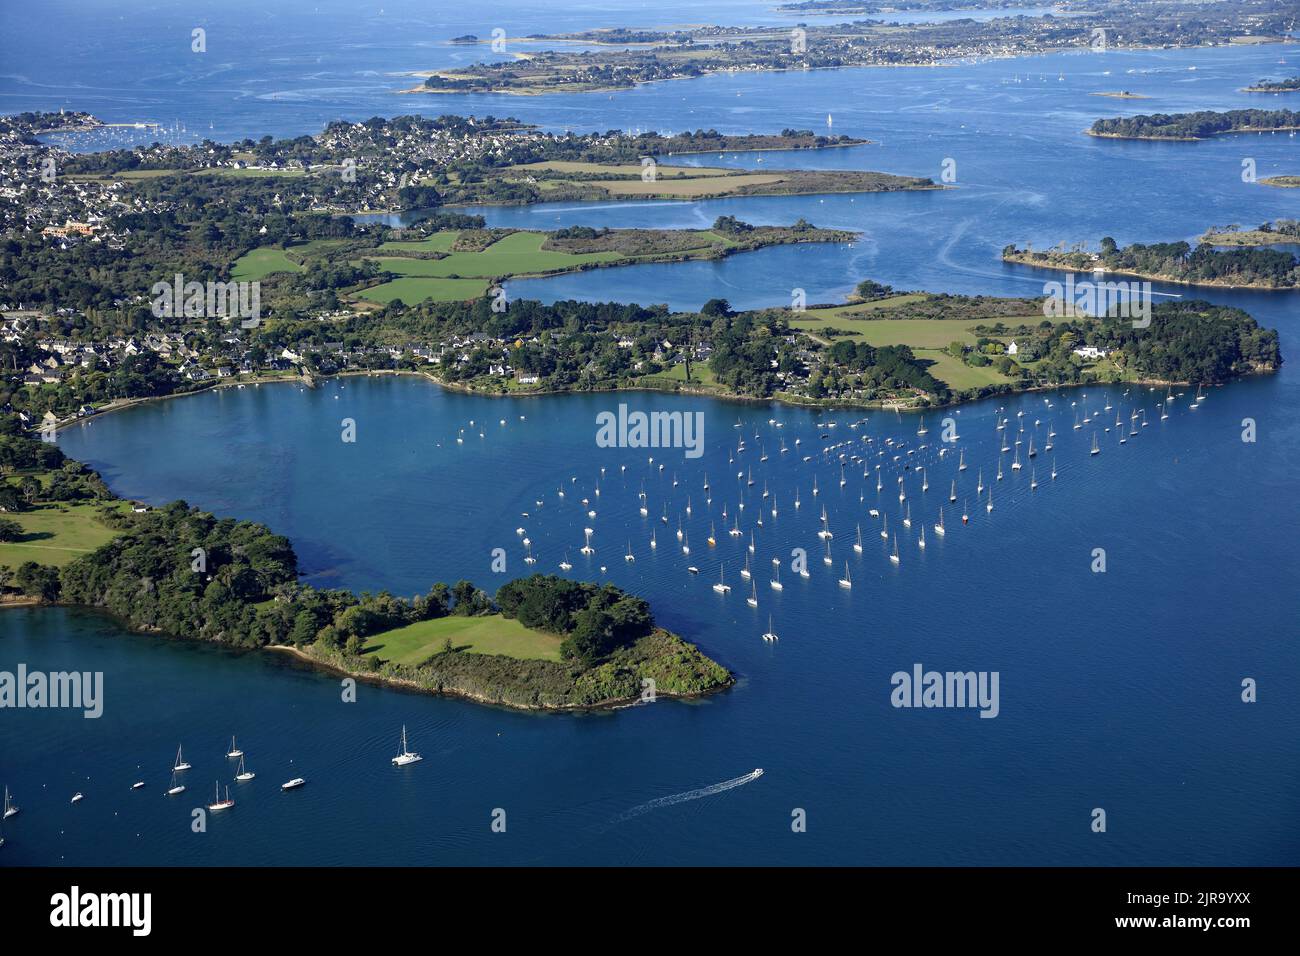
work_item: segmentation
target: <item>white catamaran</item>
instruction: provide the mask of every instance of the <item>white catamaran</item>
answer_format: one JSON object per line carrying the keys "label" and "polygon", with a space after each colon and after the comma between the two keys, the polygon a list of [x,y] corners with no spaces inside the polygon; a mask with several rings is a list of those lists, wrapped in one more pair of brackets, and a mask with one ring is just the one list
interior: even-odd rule
{"label": "white catamaran", "polygon": [[392,763],[397,766],[405,766],[422,760],[422,756],[418,753],[412,752],[408,748],[406,728],[403,724],[401,738],[401,749],[398,755],[392,758]]}

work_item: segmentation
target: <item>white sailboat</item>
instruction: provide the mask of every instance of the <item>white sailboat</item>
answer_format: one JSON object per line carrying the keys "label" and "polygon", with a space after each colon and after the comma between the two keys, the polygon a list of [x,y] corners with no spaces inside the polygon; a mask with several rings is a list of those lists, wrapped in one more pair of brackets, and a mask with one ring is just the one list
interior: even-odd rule
{"label": "white sailboat", "polygon": [[938,520],[934,526],[934,531],[936,535],[941,536],[945,534],[943,519],[943,510],[941,506],[939,513]]}
{"label": "white sailboat", "polygon": [[900,557],[897,544],[896,534],[893,539],[893,550],[890,556],[891,563],[896,564],[900,564]]}
{"label": "white sailboat", "polygon": [[225,810],[233,807],[236,803],[229,797],[229,791],[227,785],[225,799],[221,800],[220,784],[215,784],[214,802],[207,805],[207,810],[214,812]]}
{"label": "white sailboat", "polygon": [[774,630],[771,615],[769,617],[769,626],[767,631],[762,636],[763,640],[770,642],[778,640],[778,637]]}
{"label": "white sailboat", "polygon": [[713,590],[718,593],[726,595],[731,589],[731,587],[725,583],[725,567],[720,564],[720,577],[719,582],[713,585]]}
{"label": "white sailboat", "polygon": [[171,787],[167,790],[166,795],[170,796],[174,796],[184,792],[186,788],[184,784],[179,784],[175,772],[173,772],[171,783]]}
{"label": "white sailboat", "polygon": [[398,755],[393,758],[391,762],[397,766],[404,766],[422,760],[422,756],[409,750],[407,739],[406,727],[403,724],[401,738],[401,749]]}
{"label": "white sailboat", "polygon": [[925,535],[925,529],[923,524],[920,530],[920,536],[918,542],[918,547],[923,550],[924,550],[926,546]]}
{"label": "white sailboat", "polygon": [[859,554],[863,552],[862,536],[860,523],[857,528],[857,539],[853,546],[853,550]]}
{"label": "white sailboat", "polygon": [[235,737],[232,736],[230,748],[226,755],[230,759],[238,758],[243,756],[243,751],[237,748]]}
{"label": "white sailboat", "polygon": [[783,585],[779,578],[779,572],[780,564],[778,560],[774,559],[773,565],[775,577],[770,581],[770,585],[773,590],[779,591],[783,590]]}
{"label": "white sailboat", "polygon": [[191,769],[191,765],[183,759],[182,748],[178,746],[178,751],[173,769],[175,773]]}
{"label": "white sailboat", "polygon": [[847,589],[851,589],[852,583],[848,564],[846,560],[845,567],[845,574],[843,578],[839,579],[838,583],[841,588]]}
{"label": "white sailboat", "polygon": [[7,785],[4,792],[4,798],[3,819],[8,819],[20,812],[19,808],[13,804],[11,795]]}
{"label": "white sailboat", "polygon": [[1100,449],[1098,445],[1096,433],[1094,432],[1093,440],[1092,445],[1090,452],[1090,456],[1095,456],[1100,453]]}
{"label": "white sailboat", "polygon": [[245,758],[241,754],[235,777],[236,781],[245,782],[254,779],[255,773],[245,769]]}
{"label": "white sailboat", "polygon": [[746,599],[746,603],[751,607],[757,607],[758,603],[755,583],[751,582],[751,595]]}

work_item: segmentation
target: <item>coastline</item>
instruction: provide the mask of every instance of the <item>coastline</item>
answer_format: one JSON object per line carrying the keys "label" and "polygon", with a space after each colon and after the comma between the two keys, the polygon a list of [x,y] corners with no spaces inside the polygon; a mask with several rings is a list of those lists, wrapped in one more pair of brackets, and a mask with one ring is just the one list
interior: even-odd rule
{"label": "coastline", "polygon": [[[639,695],[609,699],[590,704],[573,704],[517,703],[460,688],[441,687],[435,688],[423,686],[414,680],[347,668],[337,661],[323,659],[299,647],[271,644],[260,649],[287,655],[303,665],[332,674],[350,677],[369,684],[427,695],[457,699],[481,705],[502,707],[509,710],[538,713],[575,713],[617,710],[641,705]],[[660,691],[656,692],[656,699],[684,700],[698,700],[733,688],[738,683],[736,675],[728,670],[728,679],[718,686],[693,694],[676,694]]]}
{"label": "coastline", "polygon": [[1095,138],[1123,140],[1162,142],[1208,142],[1223,136],[1246,133],[1268,133],[1300,131],[1300,126],[1281,126],[1283,127],[1263,128],[1245,127],[1217,132],[1207,136],[1166,136],[1144,135],[1129,135],[1114,133],[1095,132],[1091,129],[1085,130],[1086,134]]}
{"label": "coastline", "polygon": [[[301,376],[217,384],[198,390],[128,400],[118,405],[104,407],[91,416],[59,422],[56,431],[112,413],[157,402],[202,394],[241,385],[250,386],[292,384],[314,388],[322,381],[348,378],[387,376],[419,378],[449,392],[491,399],[538,399],[587,394],[667,394],[699,397],[723,403],[750,405],[776,405],[781,407],[829,411],[836,410],[890,411],[921,414],[936,410],[957,408],[997,396],[1112,385],[1163,386],[1188,386],[1191,380],[1138,378],[1109,381],[1101,380],[1044,384],[1015,389],[995,389],[985,394],[961,398],[948,402],[919,405],[885,401],[862,401],[831,399],[798,399],[786,393],[775,393],[771,396],[756,396],[718,393],[701,388],[677,387],[669,389],[643,385],[604,388],[513,391],[488,391],[459,383],[447,382],[426,371],[405,369],[376,369],[372,370],[349,370],[316,376],[314,385],[308,385]],[[1248,375],[1276,373],[1276,368],[1256,370]],[[1240,375],[1223,384],[1248,376]]]}
{"label": "coastline", "polygon": [[[1075,45],[1046,45],[1039,49],[989,53],[966,58],[947,56],[921,62],[891,63],[854,63],[830,66],[749,69],[743,68],[709,70],[695,76],[675,76],[633,81],[630,85],[608,86],[594,86],[582,89],[539,88],[440,89],[430,89],[422,85],[392,91],[398,95],[417,94],[542,96],[561,94],[622,92],[657,83],[743,73],[775,73],[857,69],[926,68],[944,68],[964,59],[979,61],[1026,59],[1066,52],[1078,52],[1082,47]],[[646,41],[624,44],[542,37],[531,41],[514,41],[536,43],[549,42],[617,48],[637,47],[644,49],[662,48],[662,41]],[[1116,46],[1117,50],[1141,52],[1169,49],[1210,49],[1234,44],[1205,42],[1172,46],[1135,44],[1131,46]],[[389,75],[427,78],[437,76],[454,80],[461,79],[450,70],[414,70],[397,72]],[[1292,44],[1298,41],[1290,36],[1260,36],[1251,38],[1251,45]],[[536,52],[510,52],[517,62],[536,58]],[[472,47],[492,42],[480,39],[462,44],[448,43],[454,46]],[[785,13],[790,17],[802,14]],[[568,52],[543,50],[538,52]],[[777,33],[785,33],[777,27]]]}
{"label": "coastline", "polygon": [[[9,608],[49,609],[58,608],[104,616],[132,634],[186,642],[196,642],[239,654],[268,651],[289,656],[303,665],[319,671],[352,678],[376,686],[426,695],[456,699],[475,704],[500,707],[514,711],[538,713],[575,713],[617,710],[641,705],[640,690],[630,695],[606,698],[587,703],[559,704],[538,701],[524,702],[506,699],[503,690],[493,694],[443,684],[428,686],[408,677],[347,667],[342,660],[322,657],[302,648],[286,644],[270,644],[254,648],[173,634],[162,630],[135,625],[107,608],[17,595],[0,600],[0,612]],[[737,674],[707,656],[694,645],[677,635],[657,627],[650,637],[663,634],[699,655],[702,660],[722,669],[726,675],[725,679],[703,690],[689,693],[675,693],[663,690],[656,690],[655,699],[686,701],[699,700],[731,689],[738,684]],[[518,660],[504,655],[471,655],[475,657]]]}
{"label": "coastline", "polygon": [[[1001,261],[1031,268],[1062,272],[1066,272],[1094,277],[1121,276],[1149,281],[1193,287],[1279,292],[1295,292],[1300,286],[1278,286],[1258,284],[1246,284],[1210,281],[1191,281],[1169,276],[1106,268],[1101,272],[1070,265],[1037,261],[1027,261],[1023,258],[1011,256],[1003,256]],[[1249,248],[1243,244],[1242,248]]]}

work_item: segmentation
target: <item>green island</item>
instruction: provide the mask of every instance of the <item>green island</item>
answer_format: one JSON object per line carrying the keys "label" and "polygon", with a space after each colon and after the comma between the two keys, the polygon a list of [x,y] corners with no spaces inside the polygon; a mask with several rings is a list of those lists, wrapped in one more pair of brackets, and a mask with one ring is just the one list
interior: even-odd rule
{"label": "green island", "polygon": [[426,594],[409,599],[337,589],[319,590],[298,582],[297,558],[289,541],[259,524],[214,516],[180,501],[155,509],[117,500],[94,471],[64,456],[55,445],[27,437],[16,415],[0,416],[0,511],[0,606],[33,603],[91,608],[107,612],[134,630],[251,649],[268,648],[290,652],[302,660],[369,680],[517,708],[570,709],[627,705],[642,699],[648,687],[663,697],[695,697],[731,686],[733,675],[681,638],[656,626],[646,602],[612,585],[598,585],[539,575],[507,582],[491,597],[468,581],[433,585]]}
{"label": "green island", "polygon": [[[1294,12],[1284,0],[1261,0],[1247,8],[1182,0],[1153,0],[1138,7],[1120,0],[1087,0],[1085,25],[1051,11],[1041,15],[904,23],[870,19],[842,23],[757,26],[702,25],[677,28],[590,29],[558,34],[506,37],[503,42],[527,44],[527,52],[515,52],[512,60],[475,63],[464,67],[413,72],[422,83],[401,91],[408,94],[493,93],[524,95],[625,90],[648,83],[726,73],[897,66],[937,66],[953,59],[1034,54],[1066,49],[1089,49],[1094,40],[1091,26],[1105,23],[1110,48],[1168,48],[1225,44],[1286,42]],[[898,7],[859,4],[783,8],[780,13],[835,13],[885,15]],[[469,33],[447,41],[459,46],[492,42]],[[983,3],[939,9],[999,6]],[[563,49],[577,44],[589,49]]]}
{"label": "green island", "polygon": [[[231,278],[261,280],[276,274],[310,270],[351,269],[362,284],[345,294],[352,304],[436,301],[464,301],[488,295],[489,289],[510,278],[550,275],[637,264],[719,258],[772,246],[796,243],[841,243],[856,240],[856,233],[817,228],[801,220],[790,227],[751,225],[721,216],[709,230],[611,229],[576,226],[550,232],[474,227],[426,231],[419,239],[364,242],[311,242],[280,248],[259,246],[231,264]],[[365,284],[372,275],[376,283]]]}
{"label": "green island", "polygon": [[1294,76],[1279,80],[1270,80],[1262,79],[1253,85],[1241,91],[1250,93],[1279,93],[1300,91],[1300,76]]}
{"label": "green island", "polygon": [[1280,175],[1276,176],[1263,178],[1257,181],[1261,184],[1277,188],[1300,188],[1300,175]]}
{"label": "green island", "polygon": [[1120,91],[1113,91],[1095,92],[1088,95],[1103,97],[1122,99],[1148,99],[1151,97],[1141,94],[1137,94],[1126,90]]}
{"label": "green island", "polygon": [[[743,169],[670,164],[664,161],[678,155],[811,150],[865,146],[869,140],[789,128],[775,134],[724,134],[706,128],[669,135],[654,133],[550,134],[511,118],[402,116],[356,124],[333,122],[317,136],[220,144],[208,141],[192,146],[149,146],[82,154],[47,148],[66,180],[99,193],[129,185],[147,208],[218,193],[228,197],[235,186],[260,208],[273,196],[275,212],[293,215],[359,213],[456,205],[520,205],[540,202],[621,199],[683,199],[944,189],[928,178],[862,170]],[[49,113],[0,117],[0,136],[13,135],[34,148],[44,146],[37,137],[48,132]],[[74,113],[66,119],[70,132],[94,130],[106,125],[89,113]]]}
{"label": "green island", "polygon": [[1178,114],[1157,114],[1099,119],[1087,130],[1089,135],[1101,138],[1185,141],[1196,141],[1227,134],[1257,132],[1276,132],[1300,130],[1300,114],[1290,110],[1241,109],[1226,111],[1202,111]]}
{"label": "green island", "polygon": [[1038,268],[1083,273],[1103,273],[1178,284],[1269,290],[1286,290],[1300,287],[1300,259],[1286,251],[1247,247],[1258,243],[1228,243],[1238,248],[1217,249],[1207,240],[1194,246],[1184,241],[1168,243],[1134,244],[1120,248],[1111,237],[1101,239],[1098,251],[1090,251],[1080,245],[1067,250],[1064,246],[1048,250],[1019,249],[1014,245],[1005,246],[1002,253],[1002,260]]}
{"label": "green island", "polygon": [[570,161],[549,161],[516,165],[485,173],[481,179],[470,182],[459,176],[447,176],[435,183],[444,202],[451,205],[512,204],[640,199],[651,200],[698,200],[751,196],[770,196],[934,190],[952,188],[935,183],[927,177],[910,177],[870,171],[838,170],[794,170],[772,169],[757,171],[712,167],[655,165],[648,174],[646,166]]}
{"label": "green island", "polygon": [[1300,220],[1279,219],[1271,222],[1266,222],[1253,229],[1243,230],[1237,225],[1230,225],[1222,227],[1213,227],[1200,237],[1200,243],[1216,246],[1262,246],[1300,243]]}

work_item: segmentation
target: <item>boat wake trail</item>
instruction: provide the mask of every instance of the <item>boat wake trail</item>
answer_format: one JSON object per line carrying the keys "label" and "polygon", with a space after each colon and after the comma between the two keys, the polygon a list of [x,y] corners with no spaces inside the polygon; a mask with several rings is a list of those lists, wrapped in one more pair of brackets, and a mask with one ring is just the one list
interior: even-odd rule
{"label": "boat wake trail", "polygon": [[651,811],[717,794],[742,786],[755,780],[764,773],[760,768],[744,775],[706,787],[655,799],[632,808],[615,818],[613,824],[621,823]]}

